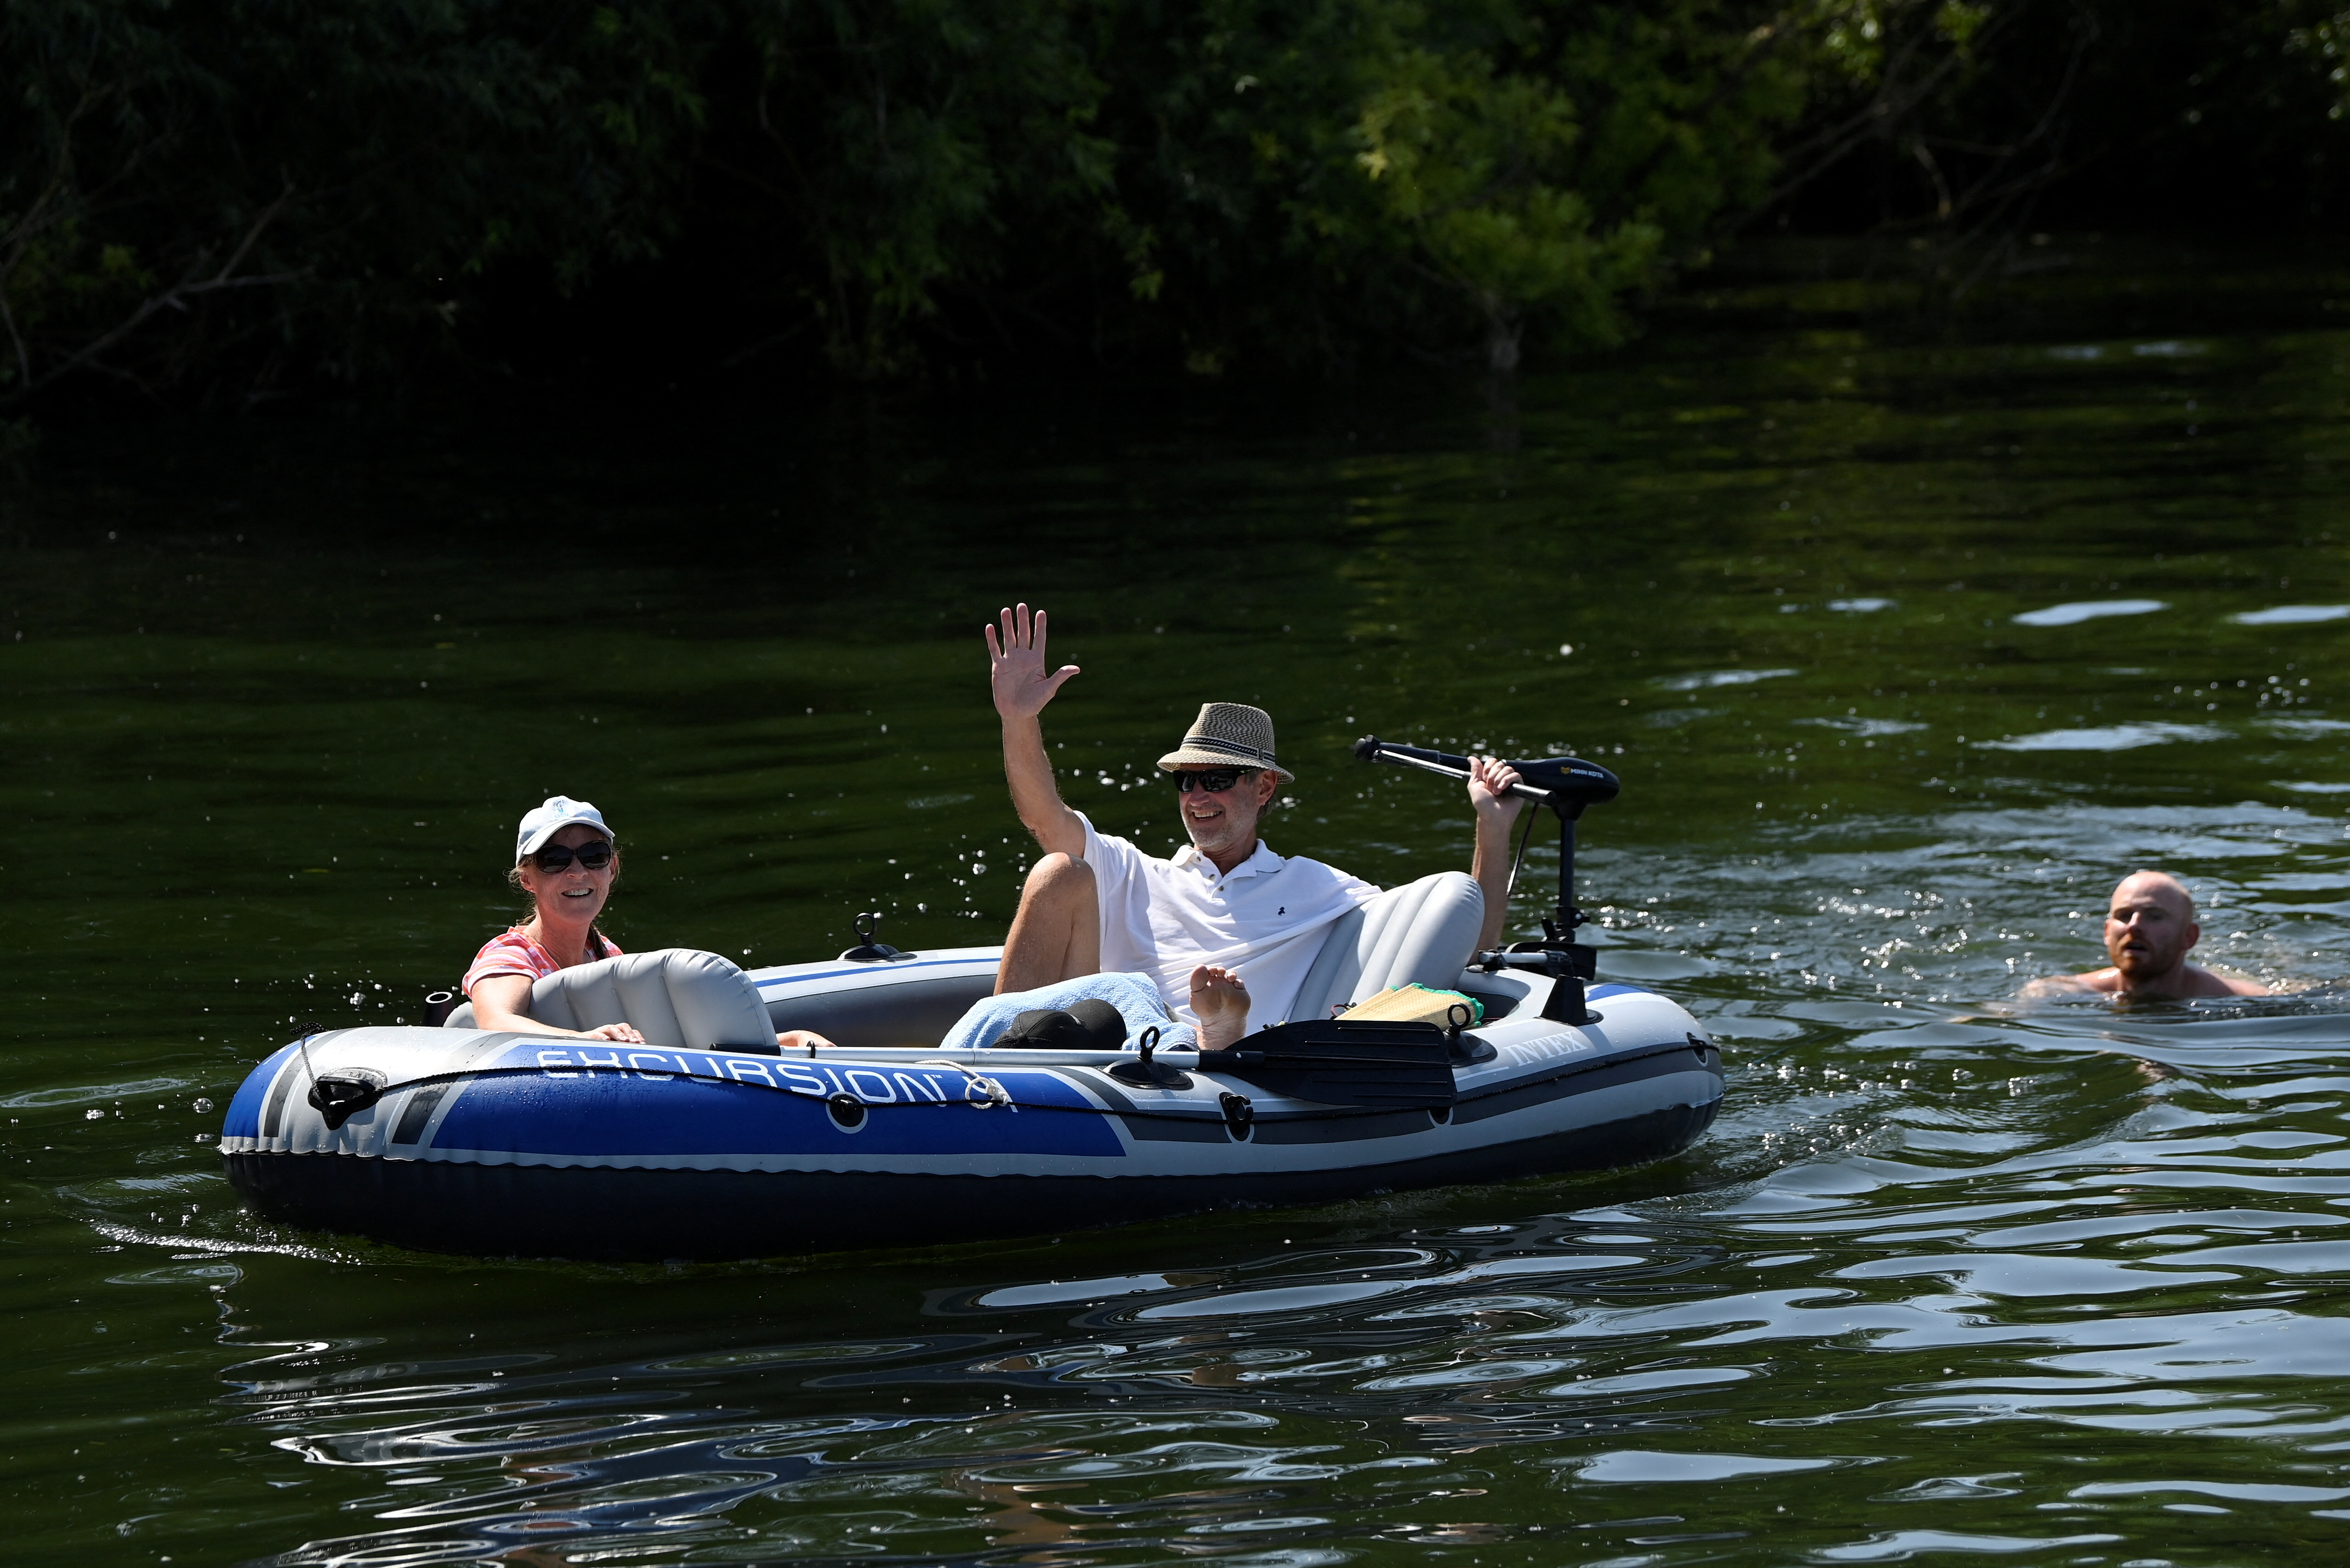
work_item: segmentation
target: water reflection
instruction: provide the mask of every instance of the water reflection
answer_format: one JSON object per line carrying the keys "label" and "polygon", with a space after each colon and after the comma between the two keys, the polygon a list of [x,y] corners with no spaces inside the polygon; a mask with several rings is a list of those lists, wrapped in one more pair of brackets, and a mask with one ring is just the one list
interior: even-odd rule
{"label": "water reflection", "polygon": [[[712,1342],[650,1359],[603,1362],[548,1347],[420,1359],[357,1342],[306,1341],[238,1371],[238,1425],[284,1453],[366,1479],[339,1488],[358,1528],[309,1540],[273,1562],[686,1556],[689,1560],[1126,1563],[1174,1555],[1251,1563],[1375,1559],[1390,1550],[1543,1559],[1570,1535],[1576,1561],[1905,1561],[1925,1552],[2224,1557],[2245,1511],[2316,1529],[2349,1497],[2327,1456],[2349,1420],[2350,1335],[2330,1310],[2350,1275],[2350,1034],[2332,987],[2298,996],[2117,1011],[2099,1004],[2006,1013],[1934,1001],[1930,992],[1995,989],[2018,944],[2095,912],[2077,902],[2097,866],[2188,846],[2216,876],[2221,941],[2254,941],[2284,967],[2338,941],[2337,917],[2251,907],[2337,874],[2282,867],[2325,846],[2331,826],[2283,811],[2179,809],[2121,822],[2085,806],[1960,813],[1856,844],[1849,833],[1780,841],[1758,894],[1753,865],[1673,857],[1660,895],[1609,912],[1610,961],[1680,952],[1705,968],[1681,982],[1735,1040],[1738,1091],[1716,1135],[1668,1168],[1478,1190],[1409,1195],[1264,1219],[1070,1237],[1028,1254],[1051,1271],[982,1251],[882,1262],[887,1331],[848,1334],[831,1296],[873,1265],[826,1265],[795,1276],[757,1324],[705,1319],[682,1298],[680,1329]],[[1815,978],[1758,999],[1742,979],[1765,951]],[[2287,944],[2280,927],[2312,920],[2325,947]],[[2011,1462],[1953,1468],[1956,1447]]]}
{"label": "water reflection", "polygon": [[2108,617],[2146,615],[2168,609],[2169,606],[2163,601],[2141,597],[2096,601],[2077,601],[2020,613],[2010,618],[2015,624],[2032,627],[2064,627]]}
{"label": "water reflection", "polygon": [[[61,1561],[1143,1563],[1894,1562],[1968,1553],[2147,1567],[2303,1554],[2346,1518],[2350,871],[2340,810],[2350,720],[2331,717],[2350,583],[2334,541],[2344,338],[2327,332],[1891,348],[1818,320],[1798,332],[1659,342],[1474,415],[1405,403],[1264,414],[1073,415],[1046,441],[1008,405],[974,433],[924,416],[829,425],[783,489],[865,522],[744,534],[723,573],[673,558],[681,509],[777,511],[770,428],[680,433],[681,467],[634,434],[542,495],[484,478],[418,499],[382,456],[318,441],[365,483],[308,469],[236,504],[300,523],[260,557],[232,540],[105,554],[70,543],[71,519],[184,515],[131,462],[28,510],[26,641],[9,644],[14,951],[4,1217],[27,1289],[11,1448],[26,1550]],[[1586,823],[1582,879],[1604,971],[1683,996],[1729,1049],[1733,1096],[1705,1142],[1659,1167],[993,1246],[676,1269],[441,1259],[256,1225],[218,1179],[210,1103],[297,1012],[415,995],[508,913],[502,889],[466,874],[525,799],[575,784],[659,834],[630,876],[622,935],[784,956],[838,950],[855,910],[888,910],[893,941],[934,946],[1000,929],[1016,877],[971,872],[1011,852],[993,732],[962,633],[1004,597],[1049,596],[1089,672],[1066,701],[1070,794],[1107,826],[1164,838],[1147,763],[1211,656],[1276,708],[1306,765],[1275,842],[1390,880],[1458,859],[1466,820],[1412,780],[1346,770],[1345,744],[1367,729],[1453,748],[1606,754],[1627,794]],[[2106,890],[2147,863],[2185,875],[2207,912],[2199,953],[2291,993],[2172,1008],[2008,1004],[2023,981],[2092,961]],[[602,542],[527,596],[467,565],[482,497]],[[1201,588],[1184,534],[1205,517],[1249,547],[1250,579]],[[578,670],[578,695],[516,699],[515,668]],[[2273,410],[2186,437],[2185,398]],[[285,625],[323,574],[338,585],[332,624]],[[321,494],[351,519],[324,567],[312,558]]]}
{"label": "water reflection", "polygon": [[[1600,1551],[1694,1552],[1741,1540],[1838,1562],[1936,1550],[2069,1550],[2094,1538],[2177,1552],[2171,1505],[2184,1497],[2314,1516],[2350,1489],[2265,1478],[2270,1444],[2300,1448],[2323,1477],[2350,1338],[2313,1291],[2350,1277],[2342,1034],[2327,1016],[2199,1018],[2170,1022],[1887,1020],[1811,1056],[1747,1072],[1736,1116],[1690,1196],[1581,1205],[1591,1181],[1394,1199],[1284,1220],[1308,1236],[1227,1223],[1224,1235],[1066,1238],[1075,1272],[1023,1280],[949,1253],[918,1272],[985,1280],[930,1293],[931,1330],[876,1339],[767,1338],[637,1363],[599,1364],[549,1352],[435,1362],[378,1359],[361,1345],[290,1346],[239,1372],[238,1420],[312,1464],[369,1470],[373,1482],[341,1495],[371,1523],[273,1560],[427,1562],[536,1550],[635,1555],[634,1541],[713,1560],[1138,1561],[1170,1552],[1254,1562],[1269,1551],[1353,1554],[1392,1542],[1482,1543],[1519,1552],[1565,1529]],[[1849,1130],[1835,1158],[1757,1161],[1744,1146],[1831,1115]],[[2071,1450],[2070,1463],[1954,1474],[1947,1464],[1959,1433],[1973,1451]],[[2181,1480],[2162,1455],[2184,1439],[2206,1468]],[[1145,1256],[1186,1266],[1104,1272],[1100,1262]],[[1623,1510],[1625,1490],[1649,1489],[1667,1507]],[[793,1297],[820,1316],[820,1277]]]}

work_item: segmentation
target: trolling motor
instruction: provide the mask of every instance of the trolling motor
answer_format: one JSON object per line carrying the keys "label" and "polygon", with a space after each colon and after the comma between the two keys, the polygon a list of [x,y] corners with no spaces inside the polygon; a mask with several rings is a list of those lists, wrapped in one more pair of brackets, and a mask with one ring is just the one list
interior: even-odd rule
{"label": "trolling motor", "polygon": [[[1546,939],[1477,953],[1471,964],[1491,973],[1504,969],[1536,971],[1553,977],[1555,985],[1540,1016],[1577,1025],[1599,1022],[1586,1002],[1585,984],[1596,975],[1596,950],[1573,940],[1576,928],[1586,922],[1575,898],[1575,855],[1579,817],[1587,806],[1612,801],[1620,792],[1621,781],[1607,769],[1575,757],[1509,762],[1522,781],[1508,793],[1553,810],[1560,825],[1560,870],[1556,909],[1542,921]],[[1464,782],[1471,776],[1469,758],[1364,737],[1352,749],[1358,759],[1409,767]],[[1530,818],[1510,876],[1513,887],[1534,824]]]}

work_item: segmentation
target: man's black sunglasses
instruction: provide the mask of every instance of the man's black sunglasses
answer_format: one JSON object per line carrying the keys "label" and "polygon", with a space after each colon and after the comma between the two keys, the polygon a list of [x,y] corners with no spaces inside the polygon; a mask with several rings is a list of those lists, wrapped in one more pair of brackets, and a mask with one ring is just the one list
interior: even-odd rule
{"label": "man's black sunglasses", "polygon": [[1187,794],[1197,788],[1211,794],[1220,794],[1231,790],[1241,779],[1253,776],[1260,769],[1220,769],[1199,771],[1176,771],[1171,775],[1179,792]]}
{"label": "man's black sunglasses", "polygon": [[588,871],[602,870],[613,861],[615,851],[609,841],[597,840],[577,847],[551,845],[531,853],[530,857],[539,871],[546,874],[556,874],[567,870],[576,858],[582,868]]}

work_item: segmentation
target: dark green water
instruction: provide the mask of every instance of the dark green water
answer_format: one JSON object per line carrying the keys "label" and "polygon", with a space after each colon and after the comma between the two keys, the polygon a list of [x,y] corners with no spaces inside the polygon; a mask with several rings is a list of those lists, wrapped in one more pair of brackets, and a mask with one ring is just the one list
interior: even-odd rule
{"label": "dark green water", "polygon": [[[501,428],[448,417],[58,435],[5,495],[0,732],[5,1278],[12,1324],[0,1455],[14,1548],[43,1563],[575,1563],[1768,1564],[1977,1560],[2137,1566],[2314,1561],[2350,1521],[2350,1030],[2331,995],[2204,1016],[1998,1009],[2022,976],[2091,963],[2105,890],[2138,864],[2172,867],[2205,898],[2205,957],[2280,981],[2331,986],[2350,947],[2348,619],[2265,612],[2350,605],[2350,338],[2325,313],[2330,275],[2308,266],[2204,288],[2053,286],[2011,327],[1930,343],[1867,328],[1842,284],[1722,286],[1616,367],[1526,380],[1505,404],[1471,387],[1311,394],[1025,392],[979,403],[693,410]],[[1262,701],[1300,778],[1270,840],[1388,881],[1465,860],[1468,814],[1436,783],[1347,762],[1356,734],[1605,758],[1627,788],[1586,826],[1586,901],[1605,910],[1603,971],[1683,996],[1731,1047],[1732,1100],[1697,1148],[1652,1168],[964,1249],[666,1269],[446,1259],[255,1223],[217,1174],[215,1106],[295,1018],[407,1017],[510,911],[499,875],[514,817],[553,790],[597,800],[629,845],[614,934],[779,962],[843,947],[853,910],[883,906],[901,946],[995,940],[1024,861],[1002,789],[976,628],[1012,596],[1047,605],[1080,678],[1047,716],[1075,805],[1164,844],[1173,807],[1149,766],[1204,697]],[[2034,612],[2119,600],[2161,607],[2083,618]]]}

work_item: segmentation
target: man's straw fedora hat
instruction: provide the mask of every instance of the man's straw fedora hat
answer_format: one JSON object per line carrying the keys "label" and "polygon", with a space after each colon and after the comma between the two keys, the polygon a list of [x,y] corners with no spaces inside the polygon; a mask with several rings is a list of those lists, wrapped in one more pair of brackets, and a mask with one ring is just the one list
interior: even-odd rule
{"label": "man's straw fedora hat", "polygon": [[1168,772],[1223,767],[1268,770],[1284,782],[1294,782],[1294,775],[1277,764],[1274,725],[1269,714],[1258,708],[1235,702],[1205,702],[1177,750],[1160,758],[1158,765]]}

